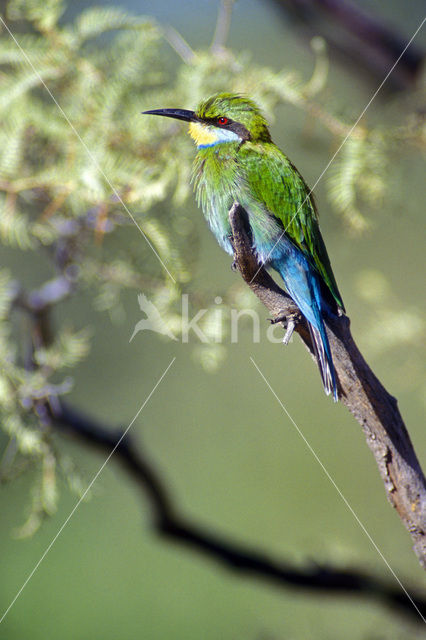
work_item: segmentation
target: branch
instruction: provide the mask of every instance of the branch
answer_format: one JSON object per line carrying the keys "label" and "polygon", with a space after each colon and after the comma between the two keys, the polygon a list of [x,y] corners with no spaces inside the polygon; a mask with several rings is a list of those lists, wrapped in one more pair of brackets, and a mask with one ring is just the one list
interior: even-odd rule
{"label": "branch", "polygon": [[[389,394],[371,370],[358,349],[351,335],[349,318],[331,316],[326,320],[327,332],[339,385],[339,398],[361,425],[368,444],[374,456],[384,483],[388,499],[395,508],[414,541],[414,550],[422,566],[426,569],[426,481],[410,440],[408,433],[398,409],[396,399]],[[291,298],[283,292],[258,262],[252,250],[250,241],[247,235],[247,214],[241,206],[235,203],[228,214],[233,234],[234,262],[248,285],[275,318],[293,314],[297,308]],[[313,356],[313,352],[306,323],[300,323],[295,329]]]}
{"label": "branch", "polygon": [[[382,77],[402,52],[407,43],[407,38],[380,18],[361,8],[358,3],[347,0],[273,0],[280,8],[288,12],[308,26],[311,35],[323,35],[331,47],[344,54],[351,64],[355,61],[361,64],[369,72]],[[389,79],[391,86],[404,89],[412,87],[418,80],[424,63],[424,51],[415,43],[410,45]]]}
{"label": "branch", "polygon": [[231,22],[232,8],[234,0],[221,0],[215,31],[210,49],[215,54],[221,53],[224,49],[229,32]]}
{"label": "branch", "polygon": [[[275,560],[255,550],[243,547],[209,531],[185,518],[173,504],[164,483],[144,454],[136,448],[128,433],[121,441],[114,455],[136,483],[138,487],[148,499],[152,508],[154,529],[162,536],[206,555],[231,570],[251,575],[282,587],[298,588],[324,595],[332,593],[365,597],[370,603],[373,598],[381,604],[385,604],[393,610],[397,609],[410,616],[413,621],[420,621],[417,611],[399,588],[371,575],[354,570],[340,570],[324,565],[315,564],[303,569],[289,562]],[[99,424],[65,404],[55,406],[53,418],[55,423],[64,430],[83,441],[102,449],[109,453],[123,434],[122,430],[110,430]],[[411,598],[420,611],[426,612],[426,599],[420,593],[410,589]]]}

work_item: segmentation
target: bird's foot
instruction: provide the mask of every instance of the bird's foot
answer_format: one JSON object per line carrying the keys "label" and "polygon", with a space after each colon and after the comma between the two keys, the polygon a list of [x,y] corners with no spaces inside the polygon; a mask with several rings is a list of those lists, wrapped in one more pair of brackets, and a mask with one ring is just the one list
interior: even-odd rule
{"label": "bird's foot", "polygon": [[287,345],[290,341],[295,328],[300,320],[300,316],[297,312],[292,314],[280,314],[273,318],[268,319],[273,324],[282,323],[286,326],[286,331],[283,339],[283,343]]}
{"label": "bird's foot", "polygon": [[235,272],[236,271],[238,270],[238,265],[236,260],[233,260],[232,264],[231,262],[231,270]]}
{"label": "bird's foot", "polygon": [[295,317],[291,316],[287,318],[287,325],[286,332],[283,339],[283,344],[288,345],[290,341],[295,328],[297,323]]}

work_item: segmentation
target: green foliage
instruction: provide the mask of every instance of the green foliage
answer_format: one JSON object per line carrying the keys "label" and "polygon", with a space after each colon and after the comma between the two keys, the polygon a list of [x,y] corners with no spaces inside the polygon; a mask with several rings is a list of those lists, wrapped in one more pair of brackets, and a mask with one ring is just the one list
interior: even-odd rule
{"label": "green foliage", "polygon": [[359,233],[366,230],[370,223],[361,211],[358,201],[364,202],[372,206],[378,206],[383,200],[385,188],[386,150],[384,138],[380,132],[374,131],[368,134],[349,138],[343,146],[339,160],[335,162],[331,169],[331,173],[328,183],[328,188],[330,199],[336,209],[343,217],[352,230]]}
{"label": "green foliage", "polygon": [[89,351],[89,342],[90,334],[89,330],[85,328],[77,332],[73,331],[68,327],[63,327],[57,334],[53,343],[47,347],[42,347],[34,351],[34,360],[37,366],[42,367],[48,367],[49,369],[57,371],[65,367],[72,367],[85,358]]}
{"label": "green foliage", "polygon": [[[40,252],[50,257],[57,279],[46,282],[37,292],[25,292],[26,283],[15,283],[8,272],[0,270],[0,420],[9,442],[0,465],[0,476],[7,479],[15,469],[33,467],[36,480],[29,518],[19,533],[30,535],[57,506],[57,472],[64,474],[77,494],[83,486],[71,462],[60,458],[52,443],[52,413],[56,402],[71,389],[73,368],[88,355],[90,343],[86,327],[52,326],[51,310],[76,289],[90,290],[96,308],[118,321],[122,317],[121,298],[124,291],[146,292],[176,336],[180,330],[180,294],[191,289],[196,264],[198,240],[193,221],[188,218],[184,209],[190,190],[190,167],[193,156],[192,143],[182,135],[179,123],[141,119],[140,111],[156,106],[195,106],[203,98],[224,88],[252,96],[271,118],[275,106],[283,102],[319,120],[339,145],[351,128],[318,99],[327,82],[328,63],[323,41],[313,41],[316,60],[313,76],[307,81],[291,70],[276,71],[254,65],[246,54],[235,54],[224,46],[195,52],[175,34],[169,33],[148,17],[136,17],[114,7],[86,9],[72,24],[61,21],[67,3],[57,0],[9,0],[3,17],[16,40],[2,27],[0,57],[0,239],[3,244],[32,252],[36,261]],[[389,133],[357,127],[335,162],[328,183],[331,201],[349,229],[360,231],[369,224],[362,204],[377,204],[383,196]],[[228,314],[217,315],[217,308],[203,290],[194,292],[195,303],[209,308],[203,327],[211,342],[194,350],[194,357],[206,370],[215,371],[227,354],[217,337],[228,333]],[[225,302],[238,309],[252,305],[243,286],[236,287],[224,295]],[[110,248],[109,235],[125,237],[122,253]],[[178,54],[171,59],[167,39]]]}

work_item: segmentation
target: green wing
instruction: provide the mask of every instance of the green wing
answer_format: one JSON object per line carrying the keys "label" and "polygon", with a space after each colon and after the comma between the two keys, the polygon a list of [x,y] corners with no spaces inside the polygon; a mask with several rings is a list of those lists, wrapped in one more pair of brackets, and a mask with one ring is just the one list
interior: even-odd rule
{"label": "green wing", "polygon": [[259,144],[245,143],[239,151],[239,159],[244,169],[245,179],[249,194],[257,200],[263,207],[278,220],[288,238],[305,254],[321,276],[339,307],[345,309],[336,283],[327,252],[318,224],[318,215],[312,195],[309,195],[309,190],[301,175],[286,156],[273,144],[264,143]]}

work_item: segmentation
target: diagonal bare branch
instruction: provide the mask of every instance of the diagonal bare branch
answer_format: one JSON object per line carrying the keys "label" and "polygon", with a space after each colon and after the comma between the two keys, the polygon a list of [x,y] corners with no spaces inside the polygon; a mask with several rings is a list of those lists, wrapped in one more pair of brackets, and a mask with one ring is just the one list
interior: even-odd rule
{"label": "diagonal bare branch", "polygon": [[[422,566],[426,569],[426,481],[414,450],[407,430],[398,409],[396,399],[389,394],[370,368],[352,338],[349,318],[330,316],[327,321],[327,331],[339,385],[339,398],[361,425],[368,445],[374,456],[385,485],[386,495],[412,537],[414,544],[413,548]],[[292,315],[299,310],[290,297],[282,291],[256,259],[247,232],[247,213],[236,202],[228,213],[233,234],[234,262],[248,286],[275,317]],[[313,356],[312,347],[306,323],[297,323],[295,329]]]}

